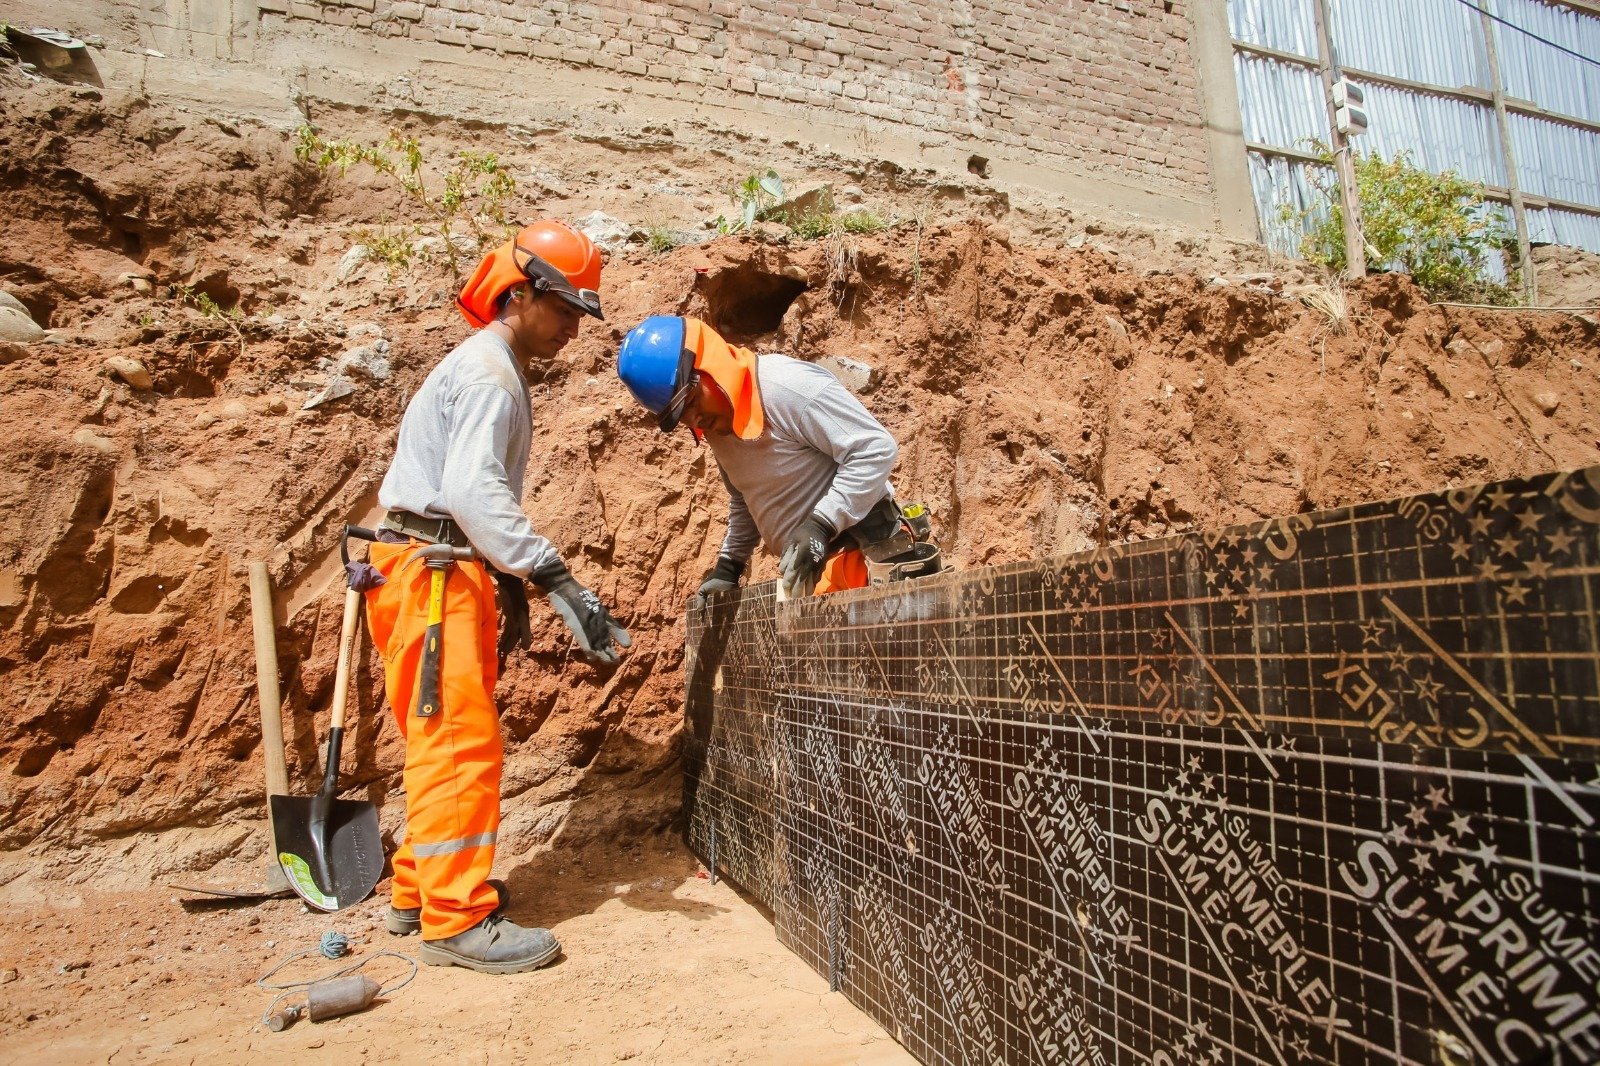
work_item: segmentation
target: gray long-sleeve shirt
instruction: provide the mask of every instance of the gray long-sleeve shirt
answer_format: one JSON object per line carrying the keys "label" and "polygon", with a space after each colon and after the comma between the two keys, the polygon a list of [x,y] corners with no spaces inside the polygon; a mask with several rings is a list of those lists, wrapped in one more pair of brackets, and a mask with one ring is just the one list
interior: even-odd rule
{"label": "gray long-sleeve shirt", "polygon": [[771,354],[758,357],[757,371],[765,423],[764,435],[752,442],[732,436],[706,436],[730,494],[730,522],[720,551],[738,560],[747,560],[763,539],[771,551],[780,550],[786,537],[815,510],[840,533],[858,523],[888,491],[888,478],[899,452],[891,435],[834,376],[821,367],[783,355]]}
{"label": "gray long-sleeve shirt", "polygon": [[531,447],[532,410],[527,385],[508,345],[490,331],[480,329],[451,351],[430,373],[408,405],[400,426],[395,456],[379,490],[379,504],[387,509],[408,511],[425,517],[454,519],[481,556],[500,571],[523,576],[560,557],[548,540],[536,533],[521,508],[523,478]]}

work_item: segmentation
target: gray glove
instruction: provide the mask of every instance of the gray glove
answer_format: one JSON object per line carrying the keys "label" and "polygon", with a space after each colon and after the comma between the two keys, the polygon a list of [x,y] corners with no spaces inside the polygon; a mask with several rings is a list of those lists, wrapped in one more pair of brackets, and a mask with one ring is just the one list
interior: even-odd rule
{"label": "gray glove", "polygon": [[619,658],[616,647],[626,648],[631,646],[631,638],[626,629],[619,624],[595,594],[577,581],[563,562],[558,560],[534,572],[529,578],[547,593],[550,604],[572,632],[580,652],[588,661],[599,664],[615,664]]}
{"label": "gray glove", "polygon": [[786,540],[780,560],[781,583],[785,597],[791,599],[811,595],[820,579],[827,556],[828,546],[835,536],[835,531],[820,515],[813,513],[792,532]]}
{"label": "gray glove", "polygon": [[730,591],[739,587],[739,581],[746,566],[745,562],[726,555],[719,555],[715,566],[706,576],[697,591],[700,596]]}
{"label": "gray glove", "polygon": [[531,646],[532,636],[527,595],[523,577],[516,575],[493,571],[492,575],[496,583],[501,629],[497,647],[499,669],[503,672],[508,654],[515,648],[527,649]]}

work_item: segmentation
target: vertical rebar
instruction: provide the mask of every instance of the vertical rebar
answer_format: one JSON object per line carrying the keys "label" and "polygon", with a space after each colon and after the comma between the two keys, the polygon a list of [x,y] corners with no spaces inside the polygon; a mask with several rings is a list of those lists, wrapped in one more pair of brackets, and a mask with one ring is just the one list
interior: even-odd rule
{"label": "vertical rebar", "polygon": [[1510,129],[1494,27],[1485,0],[1476,0],[1487,56],[1493,103],[1518,242],[1519,269],[1526,301],[1531,305],[1537,303],[1537,288],[1526,211]]}
{"label": "vertical rebar", "polygon": [[1348,138],[1339,130],[1333,98],[1334,83],[1340,78],[1340,72],[1332,40],[1331,19],[1327,0],[1316,0],[1313,6],[1318,49],[1318,58],[1335,169],[1338,177],[1342,210],[1346,257],[1346,278],[1352,281],[1366,276],[1366,243],[1362,228],[1361,210]]}
{"label": "vertical rebar", "polygon": [[714,817],[710,822],[708,866],[709,881],[712,886],[717,883],[717,859],[716,854],[717,822]]}
{"label": "vertical rebar", "polygon": [[841,985],[839,939],[840,933],[838,915],[834,914],[830,920],[829,939],[829,992],[839,992]]}

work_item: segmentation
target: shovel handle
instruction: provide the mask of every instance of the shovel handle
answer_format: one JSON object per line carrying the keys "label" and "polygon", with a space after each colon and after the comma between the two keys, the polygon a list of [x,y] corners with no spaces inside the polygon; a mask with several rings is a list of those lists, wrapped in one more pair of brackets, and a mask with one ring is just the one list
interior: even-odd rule
{"label": "shovel handle", "polygon": [[331,728],[338,731],[342,728],[349,681],[352,645],[359,625],[358,612],[362,594],[353,588],[347,588],[343,614],[333,697]]}
{"label": "shovel handle", "polygon": [[375,531],[349,524],[344,527],[344,536],[340,538],[340,549],[341,559],[344,564],[348,565],[350,561],[348,541],[353,538],[375,543],[378,539]]}

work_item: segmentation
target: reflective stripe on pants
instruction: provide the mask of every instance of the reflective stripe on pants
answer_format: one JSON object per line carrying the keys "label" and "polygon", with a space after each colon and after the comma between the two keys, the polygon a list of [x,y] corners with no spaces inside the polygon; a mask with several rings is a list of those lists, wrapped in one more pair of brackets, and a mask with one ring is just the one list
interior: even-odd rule
{"label": "reflective stripe on pants", "polygon": [[414,555],[418,544],[372,544],[369,560],[388,580],[366,595],[369,630],[384,661],[387,697],[407,747],[403,777],[407,800],[406,839],[394,855],[393,905],[399,909],[420,908],[423,940],[453,937],[477,924],[498,905],[497,892],[485,883],[492,867],[498,823],[503,747],[492,695],[497,676],[495,591],[491,577],[480,563],[457,563],[449,570],[445,590],[440,660],[441,709],[428,719],[414,716],[425,632],[431,571]]}

